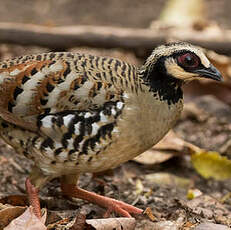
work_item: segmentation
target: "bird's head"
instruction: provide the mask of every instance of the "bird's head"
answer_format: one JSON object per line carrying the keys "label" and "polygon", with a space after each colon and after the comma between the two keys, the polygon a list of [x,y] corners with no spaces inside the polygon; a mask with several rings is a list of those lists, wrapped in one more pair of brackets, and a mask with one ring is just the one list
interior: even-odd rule
{"label": "bird's head", "polygon": [[151,81],[165,81],[166,79],[175,81],[181,84],[195,79],[202,78],[207,78],[219,81],[222,81],[223,79],[220,73],[210,62],[200,48],[184,42],[179,42],[175,43],[171,43],[160,46],[156,48],[148,58],[142,67],[141,66],[140,72],[146,80]]}

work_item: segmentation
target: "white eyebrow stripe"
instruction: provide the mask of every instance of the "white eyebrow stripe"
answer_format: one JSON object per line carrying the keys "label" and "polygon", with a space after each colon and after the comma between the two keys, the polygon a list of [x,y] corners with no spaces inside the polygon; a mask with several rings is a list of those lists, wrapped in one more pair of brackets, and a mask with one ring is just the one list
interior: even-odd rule
{"label": "white eyebrow stripe", "polygon": [[210,67],[210,63],[208,59],[207,59],[205,55],[204,54],[201,58],[201,62],[204,67],[209,68]]}
{"label": "white eyebrow stripe", "polygon": [[189,49],[200,58],[201,62],[201,63],[205,68],[209,68],[210,66],[210,62],[204,53],[201,49],[197,50],[196,51],[193,47],[192,49]]}

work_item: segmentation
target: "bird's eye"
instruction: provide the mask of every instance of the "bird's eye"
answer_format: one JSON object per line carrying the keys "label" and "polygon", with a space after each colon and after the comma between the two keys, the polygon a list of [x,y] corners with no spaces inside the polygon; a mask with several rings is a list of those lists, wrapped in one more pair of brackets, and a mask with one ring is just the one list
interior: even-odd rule
{"label": "bird's eye", "polygon": [[178,56],[177,60],[180,66],[181,65],[182,67],[189,68],[194,68],[198,67],[200,62],[198,57],[194,54],[190,53],[188,53]]}

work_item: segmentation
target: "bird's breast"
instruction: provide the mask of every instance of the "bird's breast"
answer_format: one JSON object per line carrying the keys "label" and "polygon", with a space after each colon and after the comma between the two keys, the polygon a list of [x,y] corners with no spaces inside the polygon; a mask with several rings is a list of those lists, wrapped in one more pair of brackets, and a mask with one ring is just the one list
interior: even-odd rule
{"label": "bird's breast", "polygon": [[105,161],[104,162],[101,167],[105,169],[115,167],[122,163],[127,161],[135,157],[150,148],[161,140],[168,131],[172,128],[176,121],[179,117],[183,107],[182,100],[177,103],[170,105],[165,101],[163,101],[156,97],[150,94],[142,93],[138,95],[130,94],[126,94],[125,106],[121,115],[119,116],[116,124],[118,132],[114,135],[112,144],[110,145],[102,155],[101,162]]}

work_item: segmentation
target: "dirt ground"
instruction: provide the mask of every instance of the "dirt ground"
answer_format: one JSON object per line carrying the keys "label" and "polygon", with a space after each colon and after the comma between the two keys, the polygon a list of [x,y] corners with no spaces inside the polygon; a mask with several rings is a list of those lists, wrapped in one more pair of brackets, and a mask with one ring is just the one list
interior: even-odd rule
{"label": "dirt ground", "polygon": [[[228,195],[231,190],[231,180],[219,181],[202,178],[193,168],[188,156],[174,157],[167,161],[160,164],[145,165],[130,161],[111,171],[99,176],[94,180],[90,174],[82,175],[80,182],[80,187],[101,194],[122,200],[143,209],[150,206],[156,219],[154,223],[143,217],[137,217],[137,224],[136,229],[158,229],[158,222],[170,221],[181,229],[189,229],[198,223],[209,222],[231,226],[231,199]],[[138,27],[147,27],[153,19],[158,18],[158,13],[165,2],[164,0],[120,1],[113,0],[109,1],[102,0],[98,1],[89,0],[81,1],[68,0],[58,1],[44,1],[40,0],[34,1],[25,0],[13,1],[6,1],[0,0],[0,21],[12,21],[53,25],[86,24],[108,25]],[[175,133],[185,140],[207,150],[216,150],[231,157],[231,147],[227,144],[231,138],[231,114],[230,105],[226,104],[210,95],[206,95],[193,98],[193,102],[201,109],[201,114],[185,111],[174,128]],[[57,178],[41,190],[41,206],[48,208],[48,215],[47,224],[66,217],[73,217],[80,212],[86,214],[87,219],[101,218],[105,210],[81,200],[73,201],[68,201],[62,197],[59,186],[59,182]],[[15,153],[13,149],[1,141],[0,146],[0,199],[9,195],[25,194],[25,180],[29,173],[32,163],[27,159]],[[208,5],[209,17],[217,21],[225,27],[230,26],[230,12],[231,8],[230,1],[226,0],[219,1],[209,0]],[[4,59],[25,54],[44,52],[50,51],[48,49],[39,47],[25,47],[2,44],[0,48],[0,58]],[[109,56],[115,56],[135,64],[140,64],[143,60],[137,59],[134,54],[119,50],[95,50],[78,47],[70,51],[77,50]],[[180,183],[167,180],[162,183],[151,177],[147,180],[147,175],[161,174],[166,173],[167,177],[176,176],[185,179],[186,183]],[[190,188],[201,190],[202,196],[191,201],[187,199],[187,193]],[[8,9],[20,8],[9,12],[11,16],[5,17]]]}

